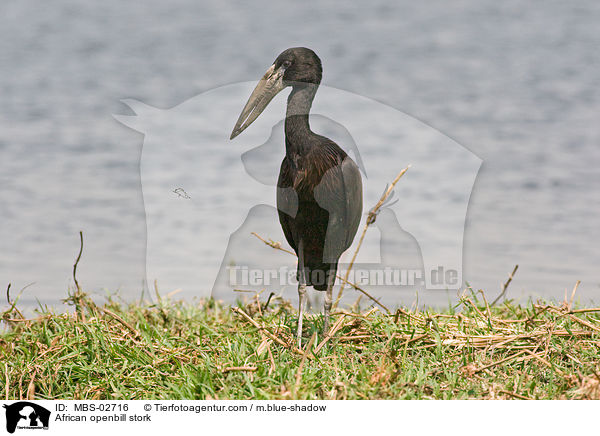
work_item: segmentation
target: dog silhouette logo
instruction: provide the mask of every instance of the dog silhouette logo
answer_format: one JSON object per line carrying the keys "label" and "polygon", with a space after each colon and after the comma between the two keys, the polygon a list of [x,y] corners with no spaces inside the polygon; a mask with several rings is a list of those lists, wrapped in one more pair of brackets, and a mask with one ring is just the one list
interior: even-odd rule
{"label": "dog silhouette logo", "polygon": [[2,405],[6,410],[6,428],[9,433],[14,433],[17,428],[22,429],[48,429],[51,412],[43,407],[31,402],[22,401],[7,405]]}
{"label": "dog silhouette logo", "polygon": [[[140,174],[146,220],[146,284],[158,280],[164,289],[181,289],[197,295],[235,303],[240,294],[235,289],[259,292],[266,288],[287,298],[297,296],[294,261],[260,242],[251,232],[285,243],[279,220],[277,205],[277,176],[286,153],[284,107],[266,111],[232,145],[229,135],[239,113],[240,101],[247,99],[257,83],[253,81],[228,85],[207,91],[169,109],[156,108],[135,100],[122,100],[134,115],[113,115],[116,120],[144,135],[140,164]],[[336,88],[321,86],[309,120],[312,129],[336,142],[357,164],[363,175],[363,211],[361,229],[367,221],[367,210],[378,202],[384,189],[403,167],[411,165],[410,171],[394,189],[399,202],[389,202],[377,219],[376,231],[367,232],[355,265],[369,276],[364,289],[376,296],[392,300],[394,304],[410,304],[415,293],[421,290],[449,292],[462,289],[464,232],[470,196],[483,160],[444,134],[403,112],[374,100]],[[384,275],[387,268],[417,279],[379,280],[369,278]],[[419,293],[420,303],[440,303],[434,292]],[[341,263],[347,265],[361,238],[356,237]],[[285,98],[274,99],[271,105],[285,105]]]}

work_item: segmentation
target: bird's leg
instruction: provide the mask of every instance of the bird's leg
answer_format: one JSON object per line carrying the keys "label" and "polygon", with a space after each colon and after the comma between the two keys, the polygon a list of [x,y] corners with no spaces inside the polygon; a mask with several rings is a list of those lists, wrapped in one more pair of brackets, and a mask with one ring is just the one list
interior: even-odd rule
{"label": "bird's leg", "polygon": [[300,240],[298,253],[299,263],[299,274],[298,279],[299,283],[298,287],[299,301],[299,314],[297,336],[298,348],[301,348],[302,327],[303,323],[303,317],[305,308],[306,298],[306,281],[304,263],[303,244]]}
{"label": "bird's leg", "polygon": [[328,280],[326,292],[324,302],[324,327],[323,334],[324,338],[328,333],[329,329],[329,322],[330,312],[332,305],[332,298],[333,288],[335,281],[335,276],[336,278],[335,272],[329,271],[327,279]]}
{"label": "bird's leg", "polygon": [[303,316],[305,308],[306,296],[306,286],[304,283],[300,283],[298,288],[299,298],[299,311],[298,328],[297,333],[298,347],[301,348],[302,327],[303,325]]}

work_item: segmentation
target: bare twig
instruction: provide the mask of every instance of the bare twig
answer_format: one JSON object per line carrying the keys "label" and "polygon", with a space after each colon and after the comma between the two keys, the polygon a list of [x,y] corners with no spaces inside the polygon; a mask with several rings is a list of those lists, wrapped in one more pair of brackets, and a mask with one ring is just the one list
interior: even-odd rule
{"label": "bare twig", "polygon": [[514,275],[516,272],[518,268],[518,264],[516,264],[508,279],[504,284],[502,288],[501,292],[498,296],[490,305],[490,306],[494,306],[505,294],[509,285],[513,279]]}
{"label": "bare twig", "polygon": [[7,287],[6,293],[6,297],[7,301],[10,306],[2,315],[4,319],[8,320],[8,316],[13,312],[13,309],[21,318],[23,320],[25,319],[23,315],[20,311],[16,306],[18,300],[23,291],[28,287],[31,286],[32,283],[22,288],[14,302],[11,302],[10,297],[10,293],[11,283],[9,283]]}
{"label": "bare twig", "polygon": [[[345,284],[349,284],[355,289],[361,292],[377,304],[390,313],[389,309],[365,291],[356,285],[348,281],[349,274],[353,266],[365,236],[368,227],[374,223],[381,207],[384,205],[397,183],[410,167],[410,165],[400,171],[391,184],[387,186],[379,200],[374,207],[370,210],[356,249],[354,253],[348,268],[344,277],[337,276],[341,281],[340,290],[336,299],[332,307],[335,309],[342,297]],[[273,248],[295,255],[295,253],[282,247],[280,243],[270,240],[266,240],[253,231],[252,234],[266,244]]]}
{"label": "bare twig", "polygon": [[[355,284],[347,280],[347,277],[345,278],[339,275],[335,276],[342,281],[348,284],[372,300],[372,301],[380,306],[389,313],[390,313],[389,309],[385,306],[378,300],[372,296],[366,291]],[[280,242],[275,241],[271,240],[267,240],[262,237],[253,231],[251,234],[258,238],[260,240],[267,245],[273,248],[287,253],[296,256],[295,253],[282,247]]]}
{"label": "bare twig", "polygon": [[296,254],[292,251],[286,249],[281,246],[281,243],[271,240],[266,240],[256,233],[252,232],[251,234],[253,235],[270,247],[283,251],[292,255],[296,256]]}
{"label": "bare twig", "polygon": [[83,236],[82,231],[79,232],[80,238],[80,248],[79,253],[73,267],[73,276],[74,282],[78,292],[82,292],[76,276],[77,267],[81,257],[83,249]]}
{"label": "bare twig", "polygon": [[396,184],[411,166],[410,164],[408,166],[398,173],[398,174],[391,184],[386,189],[377,203],[369,212],[358,243],[345,275],[344,280],[342,281],[338,295],[333,305],[334,310],[339,303],[342,297],[345,283],[347,283],[349,274],[353,266],[369,226],[375,222],[379,210],[393,190]]}
{"label": "bare twig", "polygon": [[6,291],[6,298],[9,305],[12,305],[10,299],[10,291],[11,283],[8,283]]}
{"label": "bare twig", "polygon": [[366,291],[355,284],[349,281],[344,277],[337,275],[337,279],[338,277],[342,282],[347,284],[351,286],[356,290],[360,292],[366,296],[370,299],[375,303],[384,309],[389,314],[391,313],[389,309],[384,305],[379,300],[372,296]]}
{"label": "bare twig", "polygon": [[271,292],[268,297],[266,302],[263,308],[263,310],[266,310],[268,307],[270,303],[272,298],[275,294],[274,292]]}
{"label": "bare twig", "polygon": [[75,294],[70,297],[71,301],[75,304],[76,312],[83,322],[86,322],[85,314],[83,309],[82,302],[84,295],[79,284],[76,276],[77,268],[79,261],[80,261],[83,249],[83,235],[82,231],[79,232],[80,238],[80,249],[77,257],[75,262],[73,266],[73,277],[76,288]]}

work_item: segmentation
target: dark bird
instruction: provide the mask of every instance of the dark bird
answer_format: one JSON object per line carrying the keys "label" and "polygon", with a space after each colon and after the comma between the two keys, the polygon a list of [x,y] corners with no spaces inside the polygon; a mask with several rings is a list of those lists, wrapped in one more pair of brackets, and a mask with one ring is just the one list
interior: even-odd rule
{"label": "dark bird", "polygon": [[310,130],[309,112],[322,77],[322,66],[319,57],[310,49],[299,47],[288,49],[281,53],[256,86],[237,121],[230,138],[234,138],[244,130],[259,116],[276,94],[288,86],[292,89],[288,98],[285,125],[285,139],[286,153],[281,165],[277,186],[277,205],[279,218],[285,237],[298,256],[298,267],[297,271],[299,300],[298,343],[301,344],[302,324],[306,301],[306,286],[313,286],[315,290],[326,291],[324,306],[324,335],[329,329],[329,315],[332,304],[332,293],[340,256],[351,245],[359,224],[362,212],[362,184],[360,172],[354,161],[333,141]]}

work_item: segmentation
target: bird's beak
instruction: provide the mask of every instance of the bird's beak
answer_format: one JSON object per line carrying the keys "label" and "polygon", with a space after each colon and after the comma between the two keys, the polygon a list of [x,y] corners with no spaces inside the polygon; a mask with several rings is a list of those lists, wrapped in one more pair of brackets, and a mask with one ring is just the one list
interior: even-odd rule
{"label": "bird's beak", "polygon": [[276,69],[274,63],[266,72],[253,91],[239,117],[231,134],[230,139],[235,138],[253,122],[257,119],[269,103],[281,90],[285,88],[283,81],[284,67]]}

